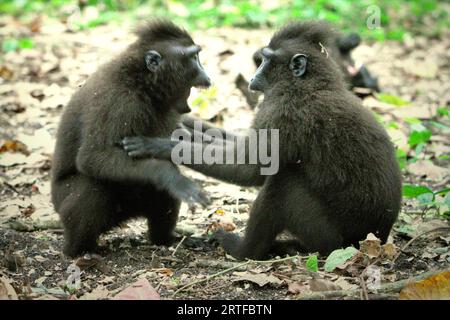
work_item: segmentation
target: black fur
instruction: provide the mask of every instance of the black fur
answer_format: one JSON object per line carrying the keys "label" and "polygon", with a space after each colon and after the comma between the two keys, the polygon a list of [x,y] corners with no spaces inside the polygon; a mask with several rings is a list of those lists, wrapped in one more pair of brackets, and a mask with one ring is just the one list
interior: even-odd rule
{"label": "black fur", "polygon": [[[328,53],[335,61],[338,65],[340,70],[349,89],[358,88],[365,88],[376,92],[380,91],[377,78],[373,76],[365,66],[363,66],[356,70],[355,62],[351,55],[351,51],[357,47],[360,43],[361,39],[358,34],[352,33],[344,35],[333,30],[328,23],[321,21],[311,21],[301,23],[295,22],[288,25],[279,36],[285,39],[290,39],[300,41],[306,39],[315,43],[321,42],[323,46],[328,49]],[[253,57],[256,67],[262,63],[261,48],[254,53]],[[330,31],[330,34],[320,35],[320,41],[316,41],[315,37],[321,33],[315,32],[321,28],[325,28]],[[368,95],[358,90],[357,95]]]}
{"label": "black fur", "polygon": [[[271,176],[260,176],[260,165],[222,165],[190,164],[189,167],[216,178],[241,185],[263,186],[253,205],[244,238],[223,231],[217,232],[216,237],[227,251],[236,258],[264,259],[273,248],[282,247],[282,243],[275,240],[276,236],[286,230],[295,236],[298,243],[297,248],[303,251],[327,254],[332,250],[350,245],[356,245],[371,232],[377,235],[382,241],[386,241],[401,206],[401,174],[396,160],[394,148],[387,133],[370,112],[362,107],[361,101],[348,91],[334,59],[328,56],[324,47],[333,32],[325,23],[289,24],[273,36],[267,49],[276,55],[264,62],[252,81],[260,81],[265,96],[255,117],[253,127],[257,129],[279,129],[280,139],[280,168],[278,174]],[[126,139],[125,147],[131,156],[142,157],[155,156],[162,159],[170,159],[170,152],[176,143],[167,139],[156,139],[138,137]],[[306,71],[301,77],[288,68],[290,61],[297,53],[307,56]]]}
{"label": "black fur", "polygon": [[[193,70],[192,64],[183,57],[171,51],[174,46],[190,46],[195,44],[187,33],[170,22],[158,20],[147,24],[137,30],[139,38],[120,55],[93,74],[79,91],[75,93],[66,108],[59,127],[52,168],[52,201],[64,224],[65,234],[64,253],[70,256],[76,256],[96,249],[96,241],[99,235],[131,217],[143,216],[148,218],[151,241],[156,244],[170,244],[179,209],[180,200],[205,203],[207,199],[198,186],[180,173],[177,167],[171,162],[153,159],[134,161],[121,149],[120,142],[123,137],[131,135],[144,135],[152,137],[168,137],[178,124],[180,116],[176,109],[187,105],[186,100],[198,70]],[[145,55],[150,50],[158,51],[162,58],[162,64],[152,73],[146,66]]]}

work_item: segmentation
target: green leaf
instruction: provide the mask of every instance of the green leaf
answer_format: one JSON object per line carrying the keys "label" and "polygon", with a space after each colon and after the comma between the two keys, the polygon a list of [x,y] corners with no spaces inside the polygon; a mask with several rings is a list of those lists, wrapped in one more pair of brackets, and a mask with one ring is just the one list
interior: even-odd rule
{"label": "green leaf", "polygon": [[416,198],[420,195],[424,194],[429,193],[433,194],[433,191],[427,187],[425,186],[415,185],[417,186],[411,185],[403,185],[402,191],[403,193],[403,197],[410,198]]}
{"label": "green leaf", "polygon": [[412,237],[415,235],[416,231],[416,229],[410,225],[408,224],[404,224],[400,225],[396,225],[394,226],[394,230],[398,233],[399,233]]}
{"label": "green leaf", "polygon": [[416,156],[419,156],[423,151],[425,145],[424,143],[421,143],[417,144],[417,145],[415,149],[415,152]]}
{"label": "green leaf", "polygon": [[5,52],[9,52],[14,51],[18,49],[30,49],[34,47],[34,43],[32,39],[30,38],[23,38],[21,39],[5,39],[2,44],[2,50]]}
{"label": "green leaf", "polygon": [[405,31],[401,29],[395,29],[393,30],[389,30],[387,33],[387,38],[391,40],[402,40],[405,34]]}
{"label": "green leaf", "polygon": [[408,139],[408,144],[412,147],[413,147],[421,143],[425,143],[428,142],[431,137],[432,134],[433,133],[420,123],[415,123],[411,125],[411,129],[412,131]]}
{"label": "green leaf", "polygon": [[18,45],[20,49],[32,49],[34,47],[34,43],[32,39],[28,38],[23,38],[18,41]]}
{"label": "green leaf", "polygon": [[450,188],[444,188],[446,189],[439,190],[434,193],[435,195],[439,195],[443,194],[441,195],[448,194],[450,192]]}
{"label": "green leaf", "polygon": [[404,117],[404,121],[407,123],[412,125],[413,124],[420,124],[422,123],[420,119],[419,121],[419,119],[410,117],[406,117],[405,119]]}
{"label": "green leaf", "polygon": [[356,248],[352,247],[346,247],[348,248],[335,250],[327,257],[324,268],[325,268],[325,271],[330,272],[334,270],[337,267],[341,265],[354,256],[358,251]]}
{"label": "green leaf", "polygon": [[433,204],[434,198],[434,194],[432,193],[424,193],[417,196],[417,199],[420,205],[429,205]]}
{"label": "green leaf", "polygon": [[318,272],[318,259],[317,255],[312,255],[307,259],[306,264],[307,270],[314,272]]}
{"label": "green leaf", "polygon": [[405,169],[407,164],[407,154],[404,150],[400,149],[397,149],[396,151],[396,155],[398,163],[401,169]]}
{"label": "green leaf", "polygon": [[15,39],[5,39],[2,43],[2,49],[4,52],[8,52],[15,51],[18,47],[18,41]]}
{"label": "green leaf", "polygon": [[397,106],[402,106],[410,104],[411,103],[405,100],[400,97],[393,95],[385,93],[380,93],[378,94],[377,95],[377,99],[380,101]]}
{"label": "green leaf", "polygon": [[444,199],[444,202],[446,206],[450,209],[450,194],[447,194]]}
{"label": "green leaf", "polygon": [[446,107],[442,107],[437,109],[437,114],[441,116],[449,116],[449,111]]}
{"label": "green leaf", "polygon": [[434,121],[430,121],[430,124],[434,126],[439,129],[447,131],[450,131],[450,126],[448,126],[444,124]]}

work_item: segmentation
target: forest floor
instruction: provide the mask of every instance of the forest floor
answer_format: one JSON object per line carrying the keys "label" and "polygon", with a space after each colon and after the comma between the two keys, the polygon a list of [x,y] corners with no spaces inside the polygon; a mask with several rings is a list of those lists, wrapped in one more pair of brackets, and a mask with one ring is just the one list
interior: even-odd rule
{"label": "forest floor", "polygon": [[[59,219],[50,202],[50,168],[56,130],[61,113],[73,92],[100,65],[125,48],[133,39],[128,27],[109,25],[71,33],[65,23],[44,18],[25,25],[3,15],[0,19],[0,39],[30,37],[34,43],[32,48],[4,53],[0,63],[0,143],[0,294],[21,299],[109,299],[113,297],[140,297],[158,299],[277,299],[324,298],[313,293],[334,290],[327,298],[344,299],[398,299],[400,287],[375,293],[366,288],[368,266],[377,272],[382,286],[396,283],[430,271],[447,269],[450,264],[450,224],[433,209],[426,210],[415,200],[405,199],[400,217],[391,234],[389,247],[381,247],[377,241],[369,236],[359,254],[331,272],[324,271],[325,257],[319,257],[317,273],[306,267],[307,255],[290,258],[276,257],[270,262],[237,262],[207,241],[208,231],[219,225],[242,232],[257,190],[230,185],[187,170],[186,174],[202,185],[212,199],[212,204],[206,208],[182,206],[178,226],[180,241],[170,248],[150,245],[146,237],[146,223],[142,220],[131,221],[101,236],[101,255],[89,255],[76,260],[67,259],[61,252],[63,234]],[[396,123],[387,128],[394,142],[409,155],[404,172],[404,182],[424,185],[435,191],[449,186],[448,154],[450,150],[448,119],[437,114],[438,107],[448,108],[450,101],[450,39],[448,35],[440,39],[418,37],[399,42],[363,44],[354,52],[354,57],[366,63],[373,74],[378,75],[382,90],[409,103],[385,103],[373,95],[364,99],[364,105],[377,113],[384,123]],[[193,32],[194,38],[203,48],[200,58],[215,84],[211,89],[201,91],[193,90],[190,100],[195,114],[232,130],[244,129],[250,125],[253,113],[234,81],[240,72],[248,80],[254,70],[251,54],[270,39],[271,30],[247,30],[223,28]],[[446,125],[431,127],[432,137],[414,161],[410,161],[411,155],[418,155],[408,146],[409,118],[419,119],[425,123],[438,122]],[[82,269],[79,287],[71,287],[67,282],[75,264]],[[401,250],[411,238],[411,243]]]}

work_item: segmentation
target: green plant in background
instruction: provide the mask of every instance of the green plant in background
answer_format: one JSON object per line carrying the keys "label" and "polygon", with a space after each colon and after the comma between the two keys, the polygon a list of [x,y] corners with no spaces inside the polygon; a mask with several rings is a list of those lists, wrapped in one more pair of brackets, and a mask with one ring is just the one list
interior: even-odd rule
{"label": "green plant in background", "polygon": [[398,148],[396,151],[396,157],[399,165],[402,170],[405,169],[406,169],[407,163],[407,159],[408,155],[406,151],[403,150]]}
{"label": "green plant in background", "polygon": [[414,155],[413,153],[412,158],[409,162],[415,162],[419,159],[420,155],[424,153],[424,150],[432,135],[432,132],[426,127],[423,124],[419,119],[413,118],[406,118],[405,121],[410,124],[410,133],[408,139],[408,143],[410,147],[414,150]]}
{"label": "green plant in background", "polygon": [[448,108],[444,107],[441,107],[437,109],[437,114],[438,116],[447,117],[448,120],[450,120],[450,114]]}
{"label": "green plant in background", "polygon": [[419,119],[413,118],[406,118],[405,121],[410,124],[411,132],[408,139],[408,143],[412,148],[417,147],[417,146],[426,144],[430,139],[432,135],[432,132],[426,127],[423,124]]}
{"label": "green plant in background", "polygon": [[352,247],[348,247],[344,249],[337,249],[330,253],[325,262],[324,268],[326,272],[331,272],[337,267],[341,265],[353,257],[358,251],[356,248]]}
{"label": "green plant in background", "polygon": [[435,191],[426,186],[416,185],[412,185],[404,184],[402,190],[404,198],[416,199],[421,207],[423,207],[425,213],[432,209],[436,210],[436,213],[443,216],[448,219],[450,219],[450,188],[446,188],[441,190]]}
{"label": "green plant in background", "polygon": [[318,272],[318,256],[316,255],[312,255],[310,256],[309,256],[306,262],[306,266],[307,270],[314,272]]}
{"label": "green plant in background", "polygon": [[[54,16],[63,15],[63,8],[70,6],[78,6],[82,7],[92,6],[97,8],[100,13],[99,18],[92,22],[85,23],[82,27],[94,27],[100,24],[108,22],[112,19],[120,19],[130,13],[136,17],[141,17],[145,14],[169,17],[184,24],[188,24],[192,28],[205,28],[225,26],[235,26],[248,28],[271,27],[277,27],[290,20],[299,19],[324,19],[335,24],[341,29],[345,31],[351,30],[360,32],[363,36],[377,40],[391,39],[400,41],[407,34],[427,33],[433,35],[437,35],[450,26],[448,11],[449,4],[438,0],[401,0],[397,1],[379,0],[363,0],[359,1],[343,0],[281,0],[274,2],[269,2],[262,0],[194,0],[190,1],[172,0],[89,0],[80,1],[62,0],[1,0],[0,5],[0,12],[19,16],[29,13],[43,12]],[[368,15],[367,8],[371,5],[375,5],[380,9],[381,15],[380,20],[381,24],[380,28],[370,29],[365,25]],[[112,18],[111,12],[120,12],[121,16],[117,18]]]}
{"label": "green plant in background", "polygon": [[200,91],[198,94],[191,103],[193,108],[199,108],[200,110],[204,110],[217,95],[217,88],[216,86],[212,86],[207,89]]}
{"label": "green plant in background", "polygon": [[400,97],[386,93],[378,93],[376,96],[379,101],[397,106],[403,106],[408,105],[411,103],[410,102],[405,100]]}
{"label": "green plant in background", "polygon": [[5,52],[15,51],[21,49],[30,49],[34,47],[34,43],[32,39],[28,38],[24,38],[18,39],[7,38],[2,41],[2,51]]}

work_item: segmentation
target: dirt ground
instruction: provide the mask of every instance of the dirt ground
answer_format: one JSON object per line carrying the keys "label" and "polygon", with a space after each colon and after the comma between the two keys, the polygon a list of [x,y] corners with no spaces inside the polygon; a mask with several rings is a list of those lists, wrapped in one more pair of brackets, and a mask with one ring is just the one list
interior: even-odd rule
{"label": "dirt ground", "polygon": [[[99,255],[86,256],[75,261],[65,258],[61,252],[63,237],[61,226],[50,202],[49,176],[55,133],[62,110],[73,92],[101,64],[126,47],[135,37],[129,33],[130,27],[109,25],[72,33],[64,23],[44,18],[29,25],[24,25],[7,17],[0,17],[0,39],[21,36],[31,37],[35,45],[31,49],[5,53],[0,61],[0,140],[3,145],[10,140],[23,143],[14,147],[17,152],[1,150],[0,159],[0,274],[5,289],[20,299],[110,299],[140,279],[148,280],[149,290],[143,295],[147,298],[164,299],[298,299],[318,291],[317,284],[325,285],[325,291],[338,290],[357,293],[332,297],[336,299],[359,299],[365,292],[360,276],[370,264],[379,270],[382,284],[394,283],[430,271],[447,269],[450,263],[450,224],[431,211],[425,212],[414,200],[405,200],[399,220],[391,234],[392,249],[401,254],[379,255],[361,250],[362,254],[334,272],[324,271],[325,257],[319,257],[319,272],[311,272],[306,266],[307,255],[286,259],[277,256],[270,262],[237,262],[208,242],[207,232],[218,224],[243,232],[250,207],[257,193],[256,189],[229,185],[188,170],[186,174],[202,185],[213,201],[207,208],[182,206],[178,227],[180,239],[172,248],[152,246],[146,238],[146,223],[142,220],[132,221],[105,234],[100,240],[102,251]],[[448,35],[441,39],[409,38],[402,42],[365,43],[356,50],[354,57],[366,63],[371,71],[379,77],[382,90],[412,103],[401,107],[385,103],[372,96],[364,98],[364,105],[378,113],[385,122],[396,121],[397,127],[389,127],[389,132],[398,146],[407,149],[408,127],[404,119],[417,118],[427,121],[436,120],[437,107],[448,107],[450,103],[450,39]],[[232,131],[249,127],[253,113],[242,94],[234,83],[239,72],[248,80],[255,69],[251,60],[252,53],[270,38],[271,30],[241,30],[224,28],[194,32],[194,38],[203,48],[201,60],[216,85],[206,91],[193,91],[190,99],[195,113]],[[422,166],[414,165],[404,171],[404,182],[426,184],[435,191],[449,186],[449,161],[438,158],[450,151],[449,132],[435,128],[430,142],[427,146]],[[73,263],[81,268],[81,285],[77,288],[70,287],[67,283]],[[376,294],[368,293],[370,299],[398,299],[398,290]],[[368,239],[366,243],[380,248],[375,239]],[[410,239],[415,239],[404,251],[399,251]],[[442,228],[434,232],[424,233],[437,228]]]}

